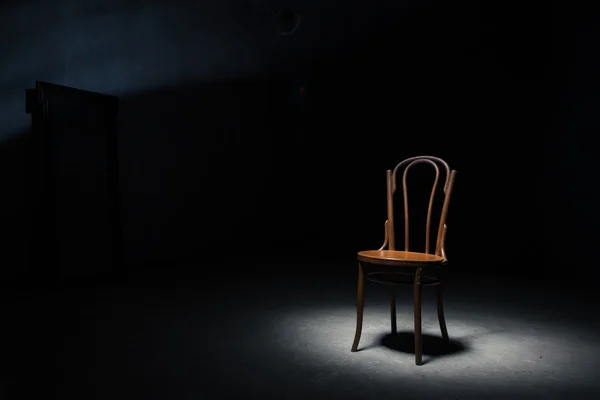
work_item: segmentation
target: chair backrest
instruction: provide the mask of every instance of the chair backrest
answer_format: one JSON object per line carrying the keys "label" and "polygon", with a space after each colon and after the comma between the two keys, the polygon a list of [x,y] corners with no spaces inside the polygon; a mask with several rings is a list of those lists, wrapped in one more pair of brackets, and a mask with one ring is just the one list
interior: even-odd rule
{"label": "chair backrest", "polygon": [[[427,212],[425,231],[425,253],[439,255],[445,258],[444,247],[446,228],[446,221],[450,199],[455,178],[456,171],[450,169],[447,163],[443,160],[439,158],[430,156],[419,156],[409,158],[397,164],[393,171],[388,169],[386,176],[387,180],[387,193],[388,215],[387,229],[388,247],[391,250],[396,250],[394,215],[394,196],[396,193],[398,180],[401,176],[403,198],[404,220],[404,251],[410,251],[409,242],[410,233],[409,228],[409,202],[407,186],[407,176],[409,171],[415,166],[420,164],[429,165],[435,170],[435,177],[429,197],[429,202]],[[441,179],[440,167],[442,169],[443,187],[443,199],[441,212],[437,229],[435,249],[432,253],[431,239],[432,217],[435,196],[439,191]]]}

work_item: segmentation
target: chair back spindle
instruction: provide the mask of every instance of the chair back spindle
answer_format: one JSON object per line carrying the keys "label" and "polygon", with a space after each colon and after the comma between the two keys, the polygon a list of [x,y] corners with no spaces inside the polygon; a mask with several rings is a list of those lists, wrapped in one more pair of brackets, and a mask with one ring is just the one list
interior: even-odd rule
{"label": "chair back spindle", "polygon": [[395,236],[394,205],[394,198],[397,188],[397,174],[402,171],[402,183],[404,218],[404,251],[410,251],[410,226],[408,192],[407,178],[408,174],[412,167],[421,164],[425,164],[429,165],[434,169],[435,177],[429,197],[427,212],[425,231],[426,236],[425,241],[425,253],[430,254],[431,246],[430,242],[431,238],[431,229],[432,215],[434,207],[434,201],[440,180],[440,166],[443,168],[445,177],[443,189],[444,196],[437,234],[434,255],[443,256],[447,216],[450,198],[455,177],[456,171],[450,169],[447,163],[443,160],[439,158],[430,156],[417,156],[405,160],[401,162],[392,170],[386,171],[387,189],[387,203],[388,219],[387,226],[388,248],[391,250],[396,250]]}

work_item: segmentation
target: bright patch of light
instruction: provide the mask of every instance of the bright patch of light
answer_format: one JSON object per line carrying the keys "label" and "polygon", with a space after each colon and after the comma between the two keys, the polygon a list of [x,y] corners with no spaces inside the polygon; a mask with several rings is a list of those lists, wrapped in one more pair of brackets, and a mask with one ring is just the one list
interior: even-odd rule
{"label": "bright patch of light", "polygon": [[[590,351],[590,343],[585,343],[585,334],[573,328],[553,325],[551,321],[538,322],[535,329],[531,328],[531,322],[519,317],[515,318],[492,309],[485,314],[465,308],[458,312],[447,309],[448,330],[452,339],[463,344],[467,350],[443,356],[424,356],[424,360],[429,362],[420,367],[414,366],[414,354],[401,353],[381,345],[381,337],[390,333],[389,310],[387,303],[366,305],[362,337],[359,347],[362,351],[351,353],[350,349],[354,335],[356,313],[352,306],[306,307],[287,310],[278,318],[272,319],[271,328],[273,336],[278,339],[272,343],[281,352],[285,352],[298,364],[310,366],[328,366],[332,376],[314,377],[321,380],[334,379],[336,374],[354,375],[383,384],[408,378],[417,380],[428,377],[436,377],[435,381],[427,385],[465,385],[476,388],[483,384],[487,389],[525,386],[530,387],[541,377],[545,383],[555,378],[564,386],[565,382],[575,385],[591,381],[600,364],[596,355],[600,353],[600,345],[593,344],[595,351]],[[423,325],[424,335],[440,336],[435,308],[431,305],[423,305]],[[412,304],[398,305],[398,328],[400,332],[413,331]]]}

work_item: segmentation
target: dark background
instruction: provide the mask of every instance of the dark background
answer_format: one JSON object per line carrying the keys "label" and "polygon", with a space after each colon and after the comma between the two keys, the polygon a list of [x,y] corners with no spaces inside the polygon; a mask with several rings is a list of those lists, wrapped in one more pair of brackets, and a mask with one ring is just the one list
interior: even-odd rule
{"label": "dark background", "polygon": [[[552,277],[554,267],[577,272],[573,279],[597,274],[593,255],[598,235],[592,134],[596,128],[598,27],[584,10],[541,8],[508,2],[353,1],[344,3],[323,1],[94,1],[4,1],[0,13],[0,155],[3,281],[36,278],[45,267],[44,256],[32,248],[31,233],[34,229],[27,192],[29,116],[25,115],[25,90],[39,80],[119,96],[119,146],[125,258],[127,271],[203,269],[209,262],[257,256],[353,260],[356,251],[381,245],[385,215],[385,170],[407,157],[428,153],[446,159],[458,173],[449,219],[448,253],[456,270]],[[277,36],[277,13],[286,7],[299,12],[302,24],[292,36]]]}

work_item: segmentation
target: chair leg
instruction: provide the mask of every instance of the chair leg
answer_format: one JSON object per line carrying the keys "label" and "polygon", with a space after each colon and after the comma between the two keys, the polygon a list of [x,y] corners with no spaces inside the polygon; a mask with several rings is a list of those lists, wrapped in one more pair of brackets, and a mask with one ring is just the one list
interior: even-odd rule
{"label": "chair leg", "polygon": [[440,284],[436,285],[436,290],[437,308],[438,318],[443,339],[445,342],[449,342],[449,337],[445,320],[443,305],[442,288],[441,282]]}
{"label": "chair leg", "polygon": [[352,353],[357,351],[362,331],[363,316],[364,300],[364,274],[362,265],[359,261],[358,266],[358,277],[357,300],[357,311],[356,330],[353,344],[351,349]]}
{"label": "chair leg", "polygon": [[414,324],[415,346],[415,365],[422,365],[422,335],[421,312],[421,284],[420,280],[421,274],[421,270],[422,269],[418,268],[415,273],[414,282]]}
{"label": "chair leg", "polygon": [[391,317],[391,331],[393,335],[397,335],[397,323],[396,302],[396,291],[392,288],[391,295],[391,305],[390,309]]}

